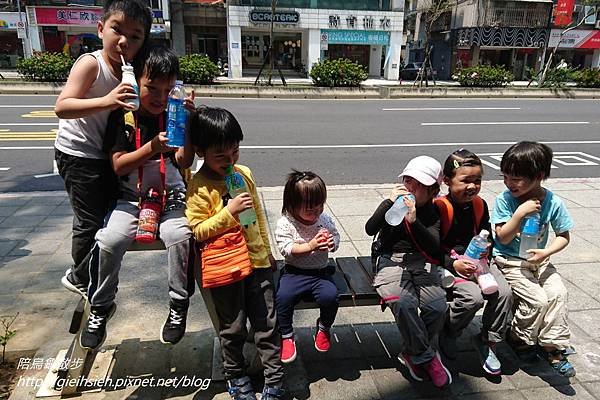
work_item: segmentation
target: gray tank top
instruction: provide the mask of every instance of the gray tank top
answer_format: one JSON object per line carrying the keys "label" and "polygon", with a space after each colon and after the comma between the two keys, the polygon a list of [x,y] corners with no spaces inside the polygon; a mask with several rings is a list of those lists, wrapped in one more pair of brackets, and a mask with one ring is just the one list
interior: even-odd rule
{"label": "gray tank top", "polygon": [[[102,149],[108,117],[111,111],[110,109],[105,111],[97,112],[81,118],[71,119],[60,119],[59,124],[58,131],[55,143],[55,147],[62,152],[74,156],[95,159],[107,159],[108,156]],[[101,54],[100,50],[91,53],[82,55],[78,58],[74,65],[75,66],[82,57],[91,56],[95,57],[98,63],[98,74],[92,85],[83,97],[86,98],[94,98],[103,97],[116,87],[121,82],[110,71]]]}

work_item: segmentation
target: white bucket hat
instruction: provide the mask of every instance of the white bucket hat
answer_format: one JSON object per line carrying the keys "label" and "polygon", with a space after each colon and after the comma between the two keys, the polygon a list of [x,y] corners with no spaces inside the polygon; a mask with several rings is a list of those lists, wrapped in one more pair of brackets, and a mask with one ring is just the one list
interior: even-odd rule
{"label": "white bucket hat", "polygon": [[440,163],[432,157],[421,155],[410,160],[398,178],[401,178],[405,176],[410,176],[426,186],[430,186],[436,183],[441,184],[442,180],[442,168]]}

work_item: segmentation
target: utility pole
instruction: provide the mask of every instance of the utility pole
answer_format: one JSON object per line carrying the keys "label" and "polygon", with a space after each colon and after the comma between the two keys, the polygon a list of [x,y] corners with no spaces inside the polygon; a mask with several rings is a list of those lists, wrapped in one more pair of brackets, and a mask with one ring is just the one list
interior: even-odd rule
{"label": "utility pole", "polygon": [[28,44],[27,45],[28,31],[26,22],[23,22],[23,20],[21,12],[20,0],[15,0],[17,5],[17,9],[19,17],[19,21],[20,25],[24,27],[25,37],[21,37],[21,38],[23,49],[24,58],[29,58],[31,55]]}

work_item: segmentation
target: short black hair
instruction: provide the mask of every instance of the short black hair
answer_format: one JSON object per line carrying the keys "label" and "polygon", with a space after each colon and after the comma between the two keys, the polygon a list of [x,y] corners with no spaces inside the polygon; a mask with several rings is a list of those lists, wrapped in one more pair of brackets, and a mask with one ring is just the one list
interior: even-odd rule
{"label": "short black hair", "polygon": [[189,117],[189,129],[191,136],[191,141],[193,145],[198,146],[203,152],[209,148],[214,147],[220,149],[224,149],[237,144],[244,139],[241,127],[239,123],[230,111],[221,108],[204,106],[199,106]]}
{"label": "short black hair", "polygon": [[312,209],[325,203],[327,198],[326,186],[321,177],[311,171],[300,171],[294,170],[288,176],[284,189],[282,213],[286,213],[296,217],[302,207]]}
{"label": "short black hair", "polygon": [[179,74],[179,60],[176,54],[171,50],[162,45],[149,45],[143,47],[136,57],[133,64],[136,77],[138,79],[142,77],[144,73],[152,80],[159,78],[167,78],[165,79],[177,78]]}
{"label": "short black hair", "polygon": [[500,165],[500,171],[504,174],[531,179],[535,179],[542,173],[542,179],[547,179],[550,175],[553,153],[552,149],[548,146],[538,142],[526,141],[522,141],[512,145],[503,155]]}
{"label": "short black hair", "polygon": [[451,179],[455,176],[457,169],[464,166],[467,167],[471,167],[478,166],[482,167],[482,163],[480,158],[474,153],[466,149],[462,148],[455,151],[449,155],[444,164],[443,171],[444,177]]}
{"label": "short black hair", "polygon": [[103,7],[102,23],[107,21],[114,13],[123,13],[124,16],[129,19],[140,22],[143,26],[145,35],[143,40],[147,41],[150,34],[151,27],[153,18],[151,9],[148,6],[143,0],[106,0]]}

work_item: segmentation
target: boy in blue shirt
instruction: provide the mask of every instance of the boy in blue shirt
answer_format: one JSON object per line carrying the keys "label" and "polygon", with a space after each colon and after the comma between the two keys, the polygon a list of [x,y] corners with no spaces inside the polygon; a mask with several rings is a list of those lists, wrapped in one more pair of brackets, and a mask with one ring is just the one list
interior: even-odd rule
{"label": "boy in blue shirt", "polygon": [[[557,270],[549,261],[550,256],[564,249],[570,241],[569,230],[573,228],[573,223],[563,202],[555,194],[541,186],[542,181],[549,177],[553,154],[549,147],[541,143],[524,141],[514,144],[503,155],[500,167],[507,189],[496,197],[491,220],[496,235],[493,252],[494,260],[510,285],[515,296],[516,308],[509,338],[518,353],[532,355],[540,347],[553,368],[566,377],[575,376],[575,370],[564,354],[564,350],[569,347],[570,333],[567,321],[567,305],[568,293]],[[536,248],[526,250],[529,255],[527,259],[519,257],[520,233],[525,218],[537,213],[540,215],[540,231]],[[547,245],[550,225],[557,236]]]}

